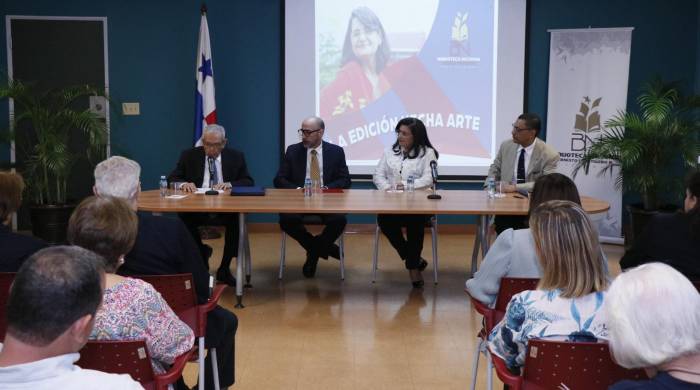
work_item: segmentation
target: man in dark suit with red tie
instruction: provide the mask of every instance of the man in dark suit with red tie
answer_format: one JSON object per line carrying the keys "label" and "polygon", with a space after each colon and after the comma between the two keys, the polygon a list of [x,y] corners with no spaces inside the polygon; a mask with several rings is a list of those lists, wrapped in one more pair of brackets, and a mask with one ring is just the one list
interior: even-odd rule
{"label": "man in dark suit with red tie", "polygon": [[[183,182],[181,189],[186,192],[193,192],[198,188],[212,188],[216,190],[226,190],[234,186],[254,186],[254,181],[248,172],[243,153],[231,148],[226,148],[225,129],[219,125],[208,125],[203,130],[201,140],[202,146],[186,150],[181,155],[176,167],[168,178],[168,183]],[[235,280],[230,270],[231,258],[237,255],[239,230],[237,213],[221,213],[217,214],[201,213],[180,213],[179,215],[187,227],[198,246],[208,268],[208,259],[211,254],[211,249],[202,243],[198,228],[203,225],[224,225],[226,229],[224,249],[221,264],[217,272],[217,279],[230,285],[235,285]]]}
{"label": "man in dark suit with red tie", "polygon": [[[322,119],[318,117],[309,117],[303,121],[299,132],[302,142],[292,145],[288,147],[274,182],[275,188],[302,188],[307,177],[318,184],[323,188],[337,188],[341,189],[350,188],[351,182],[343,148],[323,141],[325,125]],[[341,250],[334,243],[342,233],[347,222],[344,214],[319,214],[321,221],[325,226],[321,234],[314,236],[308,232],[303,223],[303,214],[280,214],[280,225],[283,231],[300,243],[307,253],[306,261],[303,267],[303,275],[311,279],[315,274],[319,257],[326,259],[330,256],[339,259]]]}

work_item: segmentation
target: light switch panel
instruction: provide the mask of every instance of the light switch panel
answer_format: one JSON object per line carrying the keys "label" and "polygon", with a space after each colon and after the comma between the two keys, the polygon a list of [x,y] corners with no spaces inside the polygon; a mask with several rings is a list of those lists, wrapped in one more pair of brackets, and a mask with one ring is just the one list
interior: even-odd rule
{"label": "light switch panel", "polygon": [[140,115],[140,104],[137,102],[130,102],[128,103],[122,103],[122,109],[123,115]]}

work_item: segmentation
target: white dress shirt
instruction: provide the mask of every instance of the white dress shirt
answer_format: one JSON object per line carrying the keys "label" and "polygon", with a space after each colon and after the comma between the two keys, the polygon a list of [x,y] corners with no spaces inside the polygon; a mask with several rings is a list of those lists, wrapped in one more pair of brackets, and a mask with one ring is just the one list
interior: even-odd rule
{"label": "white dress shirt", "polygon": [[312,157],[311,152],[312,150],[316,150],[320,176],[320,186],[323,187],[324,185],[323,173],[322,142],[315,148],[307,148],[307,153],[306,174],[305,178],[310,178],[310,174],[311,160]]}
{"label": "white dress shirt", "polygon": [[432,177],[431,173],[430,162],[437,159],[432,148],[427,147],[423,156],[419,151],[418,157],[412,159],[404,158],[403,153],[396,155],[390,146],[385,151],[375,170],[373,177],[373,181],[377,189],[382,190],[388,190],[392,188],[392,184],[396,182],[399,177],[405,188],[408,176],[413,176],[414,180],[414,189],[420,189],[432,186]]}
{"label": "white dress shirt", "polygon": [[527,174],[529,165],[533,152],[536,142],[538,142],[537,138],[535,138],[534,142],[524,148],[521,144],[518,148],[516,152],[516,158],[514,166],[514,174],[513,176],[517,182],[517,177],[518,163],[521,151],[521,150],[525,149],[525,159],[524,163],[525,171],[525,178],[527,178]]}
{"label": "white dress shirt", "polygon": [[121,390],[144,389],[141,385],[126,374],[110,374],[98,371],[80,368],[74,364],[79,358],[79,353],[70,353],[28,363],[4,367],[0,367],[0,389],[10,390],[19,389],[25,390],[58,389],[87,390],[97,389],[112,390]]}
{"label": "white dress shirt", "polygon": [[[202,185],[202,188],[209,188],[210,186],[209,160],[209,157],[205,155],[204,173]],[[217,178],[219,184],[223,183],[222,171],[221,166],[221,154],[215,159],[216,174]]]}

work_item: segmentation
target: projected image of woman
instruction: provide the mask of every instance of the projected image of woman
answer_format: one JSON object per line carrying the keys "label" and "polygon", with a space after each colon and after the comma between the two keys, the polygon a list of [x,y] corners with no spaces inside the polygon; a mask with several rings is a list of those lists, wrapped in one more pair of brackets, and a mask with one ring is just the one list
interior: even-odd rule
{"label": "projected image of woman", "polygon": [[334,116],[358,110],[364,107],[370,102],[378,98],[389,89],[389,83],[382,73],[390,58],[390,50],[384,29],[380,21],[373,11],[366,7],[357,7],[351,14],[346,31],[341,60],[341,67],[334,81],[321,90],[320,111],[322,117]]}

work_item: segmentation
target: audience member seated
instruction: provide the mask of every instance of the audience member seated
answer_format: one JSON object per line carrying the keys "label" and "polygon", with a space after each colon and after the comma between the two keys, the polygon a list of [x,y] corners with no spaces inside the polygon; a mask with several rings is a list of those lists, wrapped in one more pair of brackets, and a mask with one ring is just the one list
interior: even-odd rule
{"label": "audience member seated", "polygon": [[93,252],[78,247],[58,246],[39,251],[29,258],[19,270],[12,286],[7,307],[7,328],[4,345],[0,345],[0,388],[7,390],[16,389],[90,389],[120,390],[142,389],[141,385],[126,375],[118,375],[83,369],[74,364],[79,358],[78,351],[85,345],[92,330],[95,314],[102,299],[104,283],[103,260]]}
{"label": "audience member seated", "polygon": [[[117,270],[121,276],[138,275],[163,275],[185,273],[192,273],[199,304],[206,303],[209,297],[209,274],[201,258],[200,251],[181,219],[158,216],[145,212],[138,212],[138,232],[133,248],[126,254],[125,263]],[[205,348],[216,348],[220,387],[225,388],[233,385],[235,378],[235,337],[239,321],[233,312],[218,306],[207,315]],[[94,172],[95,182],[94,191],[97,196],[113,196],[126,200],[135,211],[138,207],[138,198],[140,191],[139,178],[141,169],[138,163],[123,157],[113,156],[97,165]],[[213,389],[213,379],[211,359],[208,353],[205,362],[205,388]]]}
{"label": "audience member seated", "polygon": [[618,364],[627,368],[644,368],[651,379],[646,381],[622,381],[610,387],[611,390],[644,389],[700,389],[700,296],[690,281],[675,269],[663,263],[649,263],[624,272],[613,281],[607,294],[604,307],[610,332],[609,340],[611,353]]}
{"label": "audience member seated", "polygon": [[[510,229],[504,231],[500,234],[484,258],[478,271],[466,283],[466,289],[472,297],[492,307],[495,303],[502,277],[512,277],[539,278],[543,274],[536,255],[531,229]],[[542,203],[551,200],[566,200],[581,204],[580,198],[576,186],[572,180],[566,176],[558,173],[553,173],[541,177],[536,180],[531,195],[529,210],[529,214]],[[607,259],[604,255],[602,249],[599,249],[605,272],[607,276]]]}
{"label": "audience member seated", "polygon": [[14,233],[10,226],[13,213],[17,211],[21,203],[21,197],[24,186],[24,182],[19,174],[8,172],[0,172],[0,272],[17,272],[24,260],[37,251],[47,246],[45,242],[30,236]]}
{"label": "audience member seated", "polygon": [[686,181],[686,189],[684,207],[684,212],[673,214],[660,213],[653,216],[640,236],[635,238],[632,248],[625,253],[620,262],[622,269],[626,269],[650,262],[662,262],[672,266],[691,280],[700,280],[700,170],[690,174]]}
{"label": "audience member seated", "polygon": [[604,314],[601,308],[604,298],[604,291],[608,283],[601,260],[597,232],[583,209],[574,202],[556,200],[543,203],[534,210],[529,221],[535,244],[536,254],[542,269],[542,275],[537,290],[527,291],[514,295],[507,307],[504,319],[494,327],[489,336],[489,349],[496,355],[503,359],[509,368],[516,371],[523,365],[528,339],[558,336],[574,341],[594,340],[598,338],[607,339],[608,333]]}
{"label": "audience member seated", "polygon": [[100,340],[122,340],[145,339],[155,373],[164,373],[167,365],[172,364],[176,357],[192,348],[194,340],[193,332],[186,324],[182,322],[153,287],[144,281],[120,276],[115,273],[124,260],[124,255],[131,250],[137,234],[137,218],[135,213],[125,201],[114,197],[89,197],[79,204],[69,220],[68,239],[70,243],[93,251],[105,258],[106,286],[102,305],[95,316],[95,326],[89,338]]}

